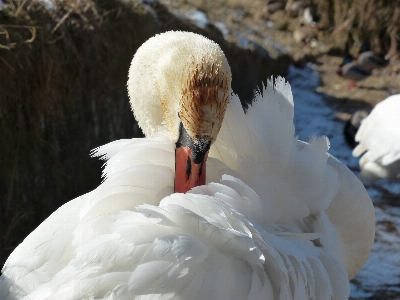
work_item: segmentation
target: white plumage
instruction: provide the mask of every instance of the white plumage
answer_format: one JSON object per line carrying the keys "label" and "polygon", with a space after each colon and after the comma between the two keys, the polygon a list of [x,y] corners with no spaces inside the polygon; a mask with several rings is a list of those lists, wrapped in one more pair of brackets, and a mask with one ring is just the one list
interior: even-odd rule
{"label": "white plumage", "polygon": [[[207,163],[207,184],[193,189],[185,194],[174,193],[174,143],[163,125],[151,138],[116,141],[95,149],[94,155],[107,160],[103,173],[105,180],[97,189],[71,201],[58,209],[19,245],[6,262],[0,282],[0,299],[263,299],[349,299],[349,279],[355,275],[367,259],[373,242],[375,222],[373,206],[362,184],[346,167],[326,152],[330,146],[326,137],[313,138],[307,143],[299,141],[294,137],[293,102],[290,85],[279,77],[274,84],[270,81],[263,90],[255,95],[254,102],[245,115],[236,95],[232,94],[220,132],[210,151]],[[173,32],[163,36],[179,35],[183,33]],[[191,34],[186,34],[189,42]]]}
{"label": "white plumage", "polygon": [[369,115],[363,120],[355,138],[359,144],[353,151],[354,156],[361,156],[360,160],[361,178],[367,179],[388,178],[400,180],[400,93],[389,97],[376,105]]}

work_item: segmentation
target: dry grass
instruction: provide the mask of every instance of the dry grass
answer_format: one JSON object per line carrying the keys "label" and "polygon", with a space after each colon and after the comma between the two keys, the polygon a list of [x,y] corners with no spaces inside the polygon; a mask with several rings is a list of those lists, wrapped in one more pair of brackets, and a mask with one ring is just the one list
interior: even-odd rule
{"label": "dry grass", "polygon": [[350,50],[353,44],[369,43],[374,50],[379,52],[386,53],[393,57],[398,55],[398,51],[400,46],[400,2],[397,0],[393,1],[389,0],[367,0],[363,1],[341,0],[315,0],[314,3],[317,7],[321,18],[321,27],[325,27],[331,32],[331,36],[338,47],[344,48],[346,50]]}
{"label": "dry grass", "polygon": [[[106,79],[99,75],[109,71],[110,65],[118,64],[119,59],[114,56],[108,56],[106,51],[112,51],[114,40],[125,36],[116,36],[107,29],[118,25],[123,26],[121,12],[123,8],[119,6],[107,8],[107,1],[100,2],[86,1],[68,1],[55,1],[53,9],[48,11],[40,1],[30,1],[28,6],[27,1],[11,1],[6,8],[0,11],[0,30],[4,33],[0,38],[0,64],[4,64],[0,70],[0,78],[8,78],[7,89],[0,89],[0,99],[7,99],[13,98],[23,114],[29,119],[29,124],[33,130],[37,131],[40,120],[44,114],[51,114],[58,117],[62,117],[64,106],[73,103],[65,103],[62,98],[66,94],[81,94],[98,85],[99,80]],[[74,86],[74,91],[68,90],[63,92],[66,80],[73,80],[70,84]],[[127,49],[134,49],[136,45],[128,45]],[[119,53],[124,49],[117,49]],[[131,56],[131,52],[124,55]],[[91,72],[94,68],[98,72]]]}

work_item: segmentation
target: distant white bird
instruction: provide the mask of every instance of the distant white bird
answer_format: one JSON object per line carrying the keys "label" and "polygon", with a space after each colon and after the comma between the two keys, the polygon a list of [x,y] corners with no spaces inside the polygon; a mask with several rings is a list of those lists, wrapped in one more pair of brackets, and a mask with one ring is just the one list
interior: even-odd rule
{"label": "distant white bird", "polygon": [[400,180],[400,93],[389,97],[376,105],[369,115],[363,120],[355,138],[359,144],[353,151],[353,155],[357,157],[361,156],[360,160],[361,178],[366,179],[388,178]]}
{"label": "distant white bird", "polygon": [[360,127],[363,120],[367,117],[370,112],[370,110],[366,109],[360,109],[355,111],[345,123],[344,129],[343,131],[345,140],[350,147],[354,149],[357,145],[359,143],[355,141],[355,137]]}
{"label": "distant white bird", "polygon": [[[93,154],[108,160],[104,169],[104,182],[93,191],[69,202],[57,210],[24,240],[11,255],[4,266],[0,284],[0,299],[309,299],[349,299],[349,279],[355,275],[367,259],[374,239],[374,208],[362,184],[345,166],[327,153],[329,143],[325,137],[312,139],[307,143],[299,141],[294,135],[292,95],[290,85],[280,77],[257,94],[245,115],[236,94],[229,97],[231,74],[225,56],[217,44],[197,34],[181,32],[169,32],[153,37],[140,47],[133,59],[129,74],[128,88],[134,113],[147,138],[119,140],[97,148]],[[207,170],[207,185],[200,185]],[[196,186],[185,194],[173,192],[177,190],[185,191]]]}

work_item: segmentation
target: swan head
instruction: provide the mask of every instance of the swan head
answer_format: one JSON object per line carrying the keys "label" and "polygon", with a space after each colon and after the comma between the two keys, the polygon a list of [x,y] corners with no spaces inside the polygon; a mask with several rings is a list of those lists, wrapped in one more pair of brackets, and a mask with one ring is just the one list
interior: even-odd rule
{"label": "swan head", "polygon": [[138,50],[133,58],[129,73],[128,88],[131,104],[136,120],[146,136],[150,137],[167,128],[171,139],[176,146],[175,192],[185,192],[197,185],[205,184],[205,163],[210,146],[216,139],[222,124],[229,98],[231,86],[231,70],[223,52],[216,43],[200,35],[187,32],[172,31],[157,35],[144,43]]}

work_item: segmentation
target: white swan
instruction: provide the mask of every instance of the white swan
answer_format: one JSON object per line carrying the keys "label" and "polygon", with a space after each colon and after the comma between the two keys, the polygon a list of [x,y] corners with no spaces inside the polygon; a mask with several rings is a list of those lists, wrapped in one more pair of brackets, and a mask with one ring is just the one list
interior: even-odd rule
{"label": "white swan", "polygon": [[400,180],[400,93],[389,97],[377,104],[368,116],[363,120],[355,138],[359,144],[353,151],[353,155],[357,157],[361,156],[359,164],[361,171],[360,177],[364,179],[369,179],[388,178]]}
{"label": "white swan", "polygon": [[[374,238],[374,208],[362,184],[346,167],[327,153],[329,144],[326,138],[313,138],[307,144],[294,138],[293,101],[290,86],[281,77],[256,94],[254,103],[244,115],[238,96],[232,94],[226,109],[230,82],[230,68],[218,45],[197,34],[180,32],[169,32],[150,38],[136,53],[130,70],[128,86],[133,110],[147,138],[114,141],[95,150],[94,154],[107,160],[104,170],[105,181],[95,190],[71,201],[58,209],[23,241],[9,257],[2,271],[0,299],[347,299],[349,295],[349,279],[355,275],[368,257]],[[201,183],[203,166],[195,166],[193,151],[207,159],[207,152],[199,146],[208,147],[209,142],[214,142],[208,154],[207,167],[207,184],[195,187],[186,194],[174,193],[175,156],[185,155],[183,170],[183,184],[178,189]],[[175,141],[182,149],[175,152]],[[218,133],[225,108],[226,113]]]}

